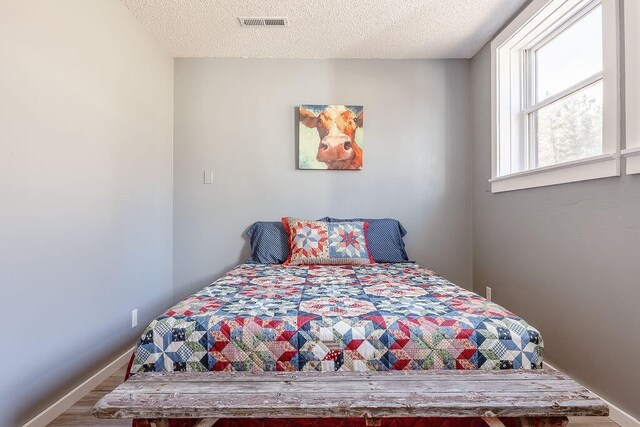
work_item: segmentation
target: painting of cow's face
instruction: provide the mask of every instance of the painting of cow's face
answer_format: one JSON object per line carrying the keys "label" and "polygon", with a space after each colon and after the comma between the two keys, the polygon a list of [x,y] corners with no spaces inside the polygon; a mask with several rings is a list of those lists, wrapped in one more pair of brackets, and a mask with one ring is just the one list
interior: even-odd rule
{"label": "painting of cow's face", "polygon": [[[358,170],[362,168],[363,151],[361,146],[363,121],[363,108],[359,106],[329,105],[302,105],[299,109],[300,131],[300,149],[299,168],[304,169],[343,169]],[[318,134],[305,132],[305,128],[316,130]]]}

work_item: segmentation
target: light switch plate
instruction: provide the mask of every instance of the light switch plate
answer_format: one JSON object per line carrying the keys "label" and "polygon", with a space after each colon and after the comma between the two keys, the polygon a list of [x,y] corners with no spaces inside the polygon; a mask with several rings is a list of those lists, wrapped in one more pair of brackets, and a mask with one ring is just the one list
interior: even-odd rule
{"label": "light switch plate", "polygon": [[213,172],[212,170],[210,171],[204,171],[203,175],[204,177],[204,184],[213,184]]}

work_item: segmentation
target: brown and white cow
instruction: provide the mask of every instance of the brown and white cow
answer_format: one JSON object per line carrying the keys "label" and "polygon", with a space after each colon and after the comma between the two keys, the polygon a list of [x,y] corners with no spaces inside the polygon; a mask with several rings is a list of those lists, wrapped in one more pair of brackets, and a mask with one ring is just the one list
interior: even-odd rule
{"label": "brown and white cow", "polygon": [[320,140],[316,157],[318,161],[326,163],[329,169],[362,169],[362,149],[355,141],[356,129],[363,126],[363,115],[361,111],[357,117],[353,111],[344,106],[334,105],[329,105],[317,116],[311,111],[301,107],[299,113],[301,123],[310,128],[317,128]]}

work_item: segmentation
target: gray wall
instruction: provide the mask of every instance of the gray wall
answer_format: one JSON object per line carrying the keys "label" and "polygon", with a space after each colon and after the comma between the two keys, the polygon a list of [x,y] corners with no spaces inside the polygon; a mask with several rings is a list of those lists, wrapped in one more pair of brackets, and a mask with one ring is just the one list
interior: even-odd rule
{"label": "gray wall", "polygon": [[[58,0],[33,2],[11,1],[0,4],[0,243],[0,300],[2,304],[2,337],[0,393],[0,426],[14,426],[27,420],[131,345],[147,323],[172,301],[172,155],[173,59],[159,48],[121,2],[110,0]],[[139,309],[139,328],[131,329],[131,309]]]}
{"label": "gray wall", "polygon": [[[278,220],[282,216],[319,217],[327,215],[338,216],[393,217],[400,219],[409,232],[406,238],[410,257],[464,286],[472,287],[471,248],[470,146],[467,137],[469,119],[468,60],[260,60],[238,59],[175,59],[174,202],[174,297],[178,299],[201,288],[249,255],[248,244],[243,237],[244,230],[255,220]],[[296,170],[295,145],[296,125],[295,106],[302,103],[363,105],[365,109],[364,144],[364,167],[362,171],[318,171]],[[214,170],[214,185],[203,185],[203,170]]]}
{"label": "gray wall", "polygon": [[640,311],[637,306],[640,299],[640,175],[620,177],[496,194],[490,194],[487,181],[490,177],[490,52],[488,45],[472,59],[471,64],[473,167],[474,286],[476,291],[484,293],[485,285],[492,286],[495,301],[522,316],[540,329],[545,340],[545,357],[560,369],[635,416],[640,417],[640,401],[637,390],[640,378],[637,362],[640,358]]}

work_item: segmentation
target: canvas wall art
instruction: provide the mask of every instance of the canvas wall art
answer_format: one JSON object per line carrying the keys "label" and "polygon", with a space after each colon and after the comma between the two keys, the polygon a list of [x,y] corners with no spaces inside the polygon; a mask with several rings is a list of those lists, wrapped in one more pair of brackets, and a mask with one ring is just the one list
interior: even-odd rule
{"label": "canvas wall art", "polygon": [[302,169],[361,170],[363,162],[363,106],[333,105],[300,105],[299,110],[299,153],[298,166]]}

